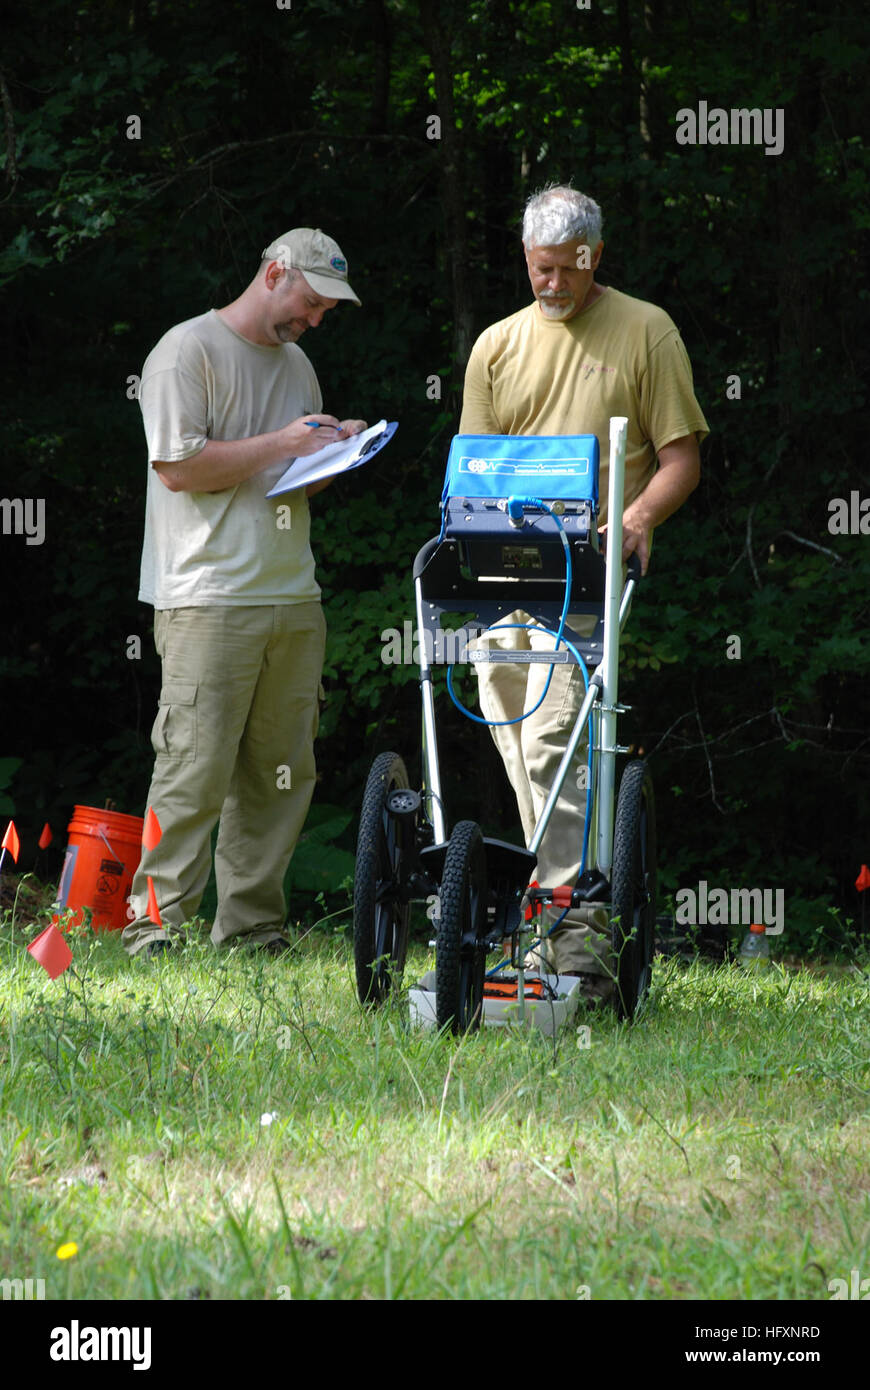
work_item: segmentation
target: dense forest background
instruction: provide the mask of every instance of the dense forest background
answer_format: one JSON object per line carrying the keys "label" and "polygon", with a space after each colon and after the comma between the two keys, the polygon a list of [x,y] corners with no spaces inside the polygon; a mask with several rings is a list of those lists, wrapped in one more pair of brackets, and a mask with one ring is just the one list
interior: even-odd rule
{"label": "dense forest background", "polygon": [[[626,642],[622,694],[634,707],[620,734],[650,755],[657,789],[663,888],[698,883],[784,888],[790,945],[834,944],[862,906],[853,881],[870,854],[870,534],[831,534],[831,501],[870,499],[868,380],[868,20],[855,3],[575,0],[287,0],[187,0],[42,0],[6,14],[0,63],[0,278],[3,379],[0,453],[3,497],[45,499],[45,543],[2,534],[0,815],[15,814],[27,869],[46,818],[57,836],[41,868],[56,873],[73,802],[142,813],[152,764],[149,735],[159,683],[149,608],[136,602],[147,457],[131,379],[168,326],[236,297],[271,238],[293,225],[321,226],[342,245],[363,310],[342,306],[304,340],[332,413],[399,419],[398,438],[375,461],[313,501],[313,541],[330,632],[315,811],[293,874],[298,895],[345,876],[362,785],[372,756],[393,745],[419,767],[419,702],[413,669],[383,665],[381,632],[413,617],[410,564],[419,545],[434,532],[447,447],[458,426],[464,360],[478,331],[530,301],[518,230],[524,199],[546,182],[571,180],[603,205],[605,250],[598,280],[665,307],[683,332],[709,427],[700,488],[661,532]],[[519,833],[505,778],[489,740],[444,702],[441,724],[452,818],[470,814],[493,833]],[[699,105],[783,109],[785,148],[676,143],[676,112]]]}

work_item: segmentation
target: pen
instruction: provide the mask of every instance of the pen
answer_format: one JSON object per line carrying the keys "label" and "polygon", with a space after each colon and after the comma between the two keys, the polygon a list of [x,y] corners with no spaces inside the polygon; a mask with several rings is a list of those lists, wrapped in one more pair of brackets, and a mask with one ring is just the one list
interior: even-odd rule
{"label": "pen", "polygon": [[319,428],[323,427],[330,428],[340,428],[340,427],[325,425],[320,422],[306,421],[302,422],[309,427],[314,428]]}

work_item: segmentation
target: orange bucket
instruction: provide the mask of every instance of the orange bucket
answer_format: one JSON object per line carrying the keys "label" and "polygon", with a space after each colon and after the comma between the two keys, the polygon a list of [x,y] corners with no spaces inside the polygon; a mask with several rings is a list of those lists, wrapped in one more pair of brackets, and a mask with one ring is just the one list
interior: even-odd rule
{"label": "orange bucket", "polygon": [[74,914],[63,919],[64,927],[79,926],[84,919],[84,908],[91,909],[93,929],[120,930],[128,923],[127,906],[133,878],[142,854],[143,818],[76,804],[68,829],[68,844],[58,890],[58,905],[65,915],[72,910]]}

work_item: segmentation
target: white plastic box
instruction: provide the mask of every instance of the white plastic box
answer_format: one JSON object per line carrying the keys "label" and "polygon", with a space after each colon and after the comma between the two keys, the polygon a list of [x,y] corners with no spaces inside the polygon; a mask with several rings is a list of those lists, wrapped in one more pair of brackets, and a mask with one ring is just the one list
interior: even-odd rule
{"label": "white plastic box", "polygon": [[[556,997],[551,999],[524,999],[524,1024],[528,1027],[535,1027],[548,1036],[554,1035],[575,1013],[578,1005],[580,980],[576,976],[547,975],[541,976],[552,988]],[[429,970],[409,993],[411,1021],[429,1029],[437,1026],[436,1003],[436,972]],[[518,1000],[493,999],[483,998],[483,1022],[485,1026],[504,1027],[521,1025]],[[526,974],[527,981],[532,977]]]}

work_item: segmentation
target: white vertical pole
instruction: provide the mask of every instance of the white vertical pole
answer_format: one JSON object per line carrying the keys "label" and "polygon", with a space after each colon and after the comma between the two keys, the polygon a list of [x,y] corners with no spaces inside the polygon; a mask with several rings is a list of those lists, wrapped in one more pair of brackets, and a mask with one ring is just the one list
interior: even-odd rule
{"label": "white vertical pole", "polygon": [[623,570],[622,557],[625,452],[628,417],[611,417],[610,422],[610,446],[606,548],[606,579],[604,612],[603,691],[599,723],[600,731],[597,868],[608,877],[612,866],[612,848],[614,813],[616,717],[615,707],[618,698],[619,612]]}
{"label": "white vertical pole", "polygon": [[432,804],[427,808],[424,804],[424,809],[433,826],[436,844],[444,843],[447,837],[440,776],[431,665],[429,659],[423,616],[422,584],[419,576],[415,581],[418,644],[420,655],[420,684],[423,724],[423,755],[425,775],[425,789]]}

